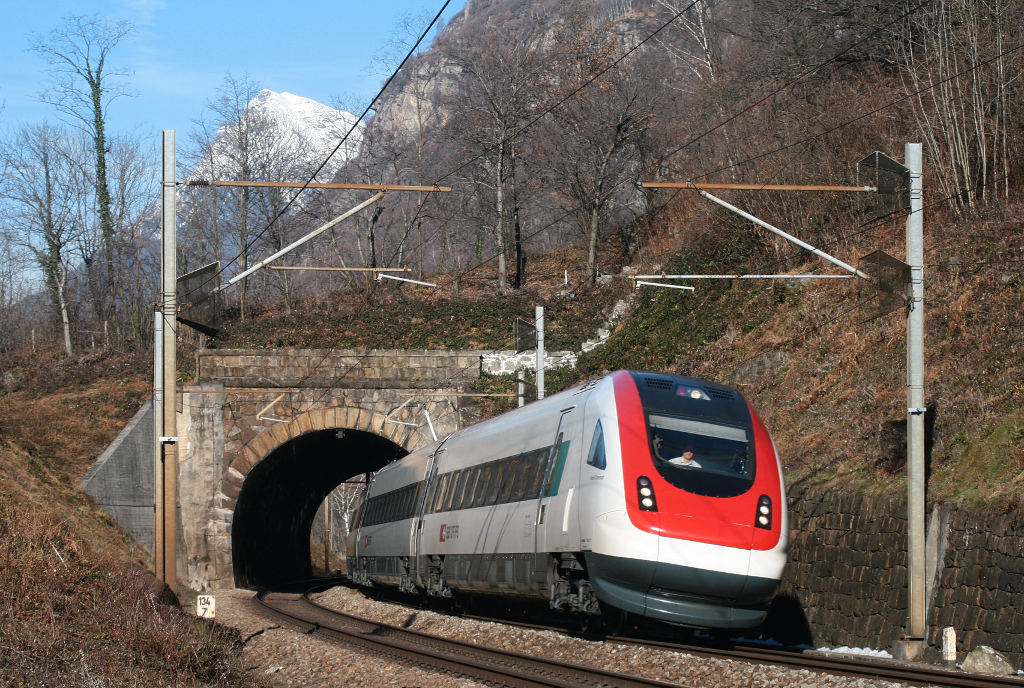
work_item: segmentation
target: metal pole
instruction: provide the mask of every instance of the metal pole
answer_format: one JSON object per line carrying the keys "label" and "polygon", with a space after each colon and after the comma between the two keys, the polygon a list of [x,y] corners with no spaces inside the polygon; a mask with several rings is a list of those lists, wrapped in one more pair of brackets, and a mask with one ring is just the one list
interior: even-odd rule
{"label": "metal pole", "polygon": [[907,220],[906,249],[906,262],[911,268],[911,297],[907,320],[908,480],[908,603],[909,609],[908,634],[910,638],[924,638],[926,633],[925,589],[925,534],[924,415],[925,411],[924,376],[924,325],[922,144],[909,142],[905,148],[905,165],[910,172],[910,213]]}
{"label": "metal pole", "polygon": [[540,400],[544,398],[544,363],[545,359],[544,344],[544,306],[537,306],[535,312],[535,320],[537,343],[537,369],[536,373],[537,395],[537,399]]}
{"label": "metal pole", "polygon": [[153,382],[154,388],[152,409],[153,417],[154,466],[153,471],[154,505],[154,573],[158,579],[163,580],[163,471],[162,445],[160,438],[163,434],[163,379],[162,334],[163,316],[158,306],[154,313],[154,356]]}
{"label": "metal pole", "polygon": [[163,386],[164,393],[162,446],[163,460],[163,581],[176,590],[177,538],[177,457],[176,390],[176,210],[175,202],[176,176],[176,139],[174,130],[163,130],[162,219],[162,308]]}
{"label": "metal pole", "polygon": [[426,407],[423,408],[427,423],[433,439],[436,442],[438,438],[434,427],[428,410],[427,411]]}

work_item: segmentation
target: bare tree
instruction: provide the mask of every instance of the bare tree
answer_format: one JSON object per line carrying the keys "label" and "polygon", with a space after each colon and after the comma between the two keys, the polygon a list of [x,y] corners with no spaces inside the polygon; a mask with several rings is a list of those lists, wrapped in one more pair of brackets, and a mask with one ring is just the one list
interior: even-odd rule
{"label": "bare tree", "polygon": [[32,36],[30,49],[41,55],[51,66],[52,80],[39,98],[50,105],[90,136],[94,159],[94,179],[97,209],[103,242],[104,262],[103,269],[106,297],[104,304],[99,302],[97,315],[101,320],[116,308],[117,277],[115,273],[115,250],[116,232],[108,177],[107,158],[109,147],[107,128],[107,112],[112,100],[131,94],[123,80],[131,74],[129,69],[111,67],[107,60],[117,45],[134,34],[134,28],[129,22],[108,20],[98,15],[70,15],[63,18],[63,23],[45,36]]}
{"label": "bare tree", "polygon": [[[587,243],[586,285],[591,288],[596,281],[599,237],[611,211],[621,204],[634,187],[624,185],[629,176],[639,172],[640,141],[653,124],[657,103],[662,99],[661,82],[646,68],[643,55],[636,55],[628,67],[609,70],[553,110],[545,140],[549,174]],[[576,37],[560,43],[573,49],[562,54],[559,73],[561,88],[570,93],[590,80],[616,58],[620,49],[608,26],[585,28],[578,23],[566,24]]]}
{"label": "bare tree", "polygon": [[8,353],[22,347],[27,339],[27,328],[32,324],[27,322],[24,304],[25,297],[30,290],[28,276],[31,260],[11,227],[0,225],[0,353]]}
{"label": "bare tree", "polygon": [[439,48],[455,83],[455,89],[447,95],[444,103],[450,114],[450,136],[461,145],[465,161],[462,173],[475,196],[481,222],[480,232],[491,234],[498,261],[497,293],[505,294],[508,288],[507,257],[510,243],[509,230],[513,224],[516,170],[519,166],[520,130],[547,101],[551,83],[540,24],[526,23],[511,29],[502,28],[474,34],[461,32],[448,38]]}
{"label": "bare tree", "polygon": [[[268,134],[268,123],[257,110],[247,107],[260,93],[262,86],[247,74],[238,77],[228,72],[218,90],[216,99],[206,103],[210,118],[202,117],[194,123],[193,139],[205,153],[205,167],[201,168],[200,175],[214,179],[244,181],[256,181],[261,153]],[[218,215],[230,213],[233,230],[232,251],[237,254],[239,272],[248,269],[251,247],[253,216],[253,190],[247,186],[235,189],[217,190],[216,195],[227,199],[228,208],[213,210]],[[247,277],[240,282],[239,305],[241,318],[245,320],[249,281]]]}
{"label": "bare tree", "polygon": [[[658,42],[665,50],[682,64],[686,73],[700,82],[713,82],[718,77],[722,67],[722,47],[725,37],[722,2],[718,0],[656,0],[660,5],[673,15],[682,13],[669,27],[679,35],[673,38],[659,37]],[[680,80],[682,88],[687,90],[691,88],[689,79]]]}
{"label": "bare tree", "polygon": [[70,160],[67,131],[47,124],[22,127],[0,150],[7,172],[0,191],[6,206],[6,221],[21,243],[32,255],[41,272],[62,330],[65,350],[69,356],[72,352],[72,345],[68,285],[72,270],[71,248],[81,233],[82,182]]}
{"label": "bare tree", "polygon": [[[446,64],[440,56],[422,50],[412,55],[400,75],[403,84],[401,100],[387,102],[380,110],[385,110],[383,120],[393,123],[395,131],[386,132],[393,142],[404,141],[412,143],[412,158],[403,162],[399,175],[410,184],[421,185],[428,183],[425,174],[427,166],[426,156],[429,144],[428,130],[440,120],[439,89]],[[402,14],[383,50],[375,57],[374,72],[388,76],[395,71],[420,37],[432,16],[431,11],[425,10],[418,15]],[[419,211],[414,216],[418,236],[417,253],[418,276],[422,279],[424,267],[424,250],[423,217]],[[421,209],[425,200],[422,192],[416,197],[416,208]]]}

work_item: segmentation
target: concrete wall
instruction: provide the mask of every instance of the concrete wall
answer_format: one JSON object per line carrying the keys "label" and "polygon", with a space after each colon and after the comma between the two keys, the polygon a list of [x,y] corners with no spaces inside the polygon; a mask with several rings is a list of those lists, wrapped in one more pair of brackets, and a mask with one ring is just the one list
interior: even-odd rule
{"label": "concrete wall", "polygon": [[[537,354],[536,350],[516,353],[513,349],[505,351],[481,351],[481,368],[483,372],[494,375],[514,375],[520,370],[535,371]],[[567,351],[545,352],[544,369],[555,369],[575,365],[579,354]]]}
{"label": "concrete wall", "polygon": [[[804,642],[817,647],[855,646],[889,650],[903,632],[907,621],[906,504],[900,498],[878,498],[832,491],[803,490],[790,489],[790,559],[780,593],[763,634],[791,642]],[[1021,668],[1024,659],[1024,517],[1021,513],[999,514],[945,504],[932,508],[928,536],[928,642],[932,649],[941,647],[941,630],[947,626],[955,627],[961,655],[984,643],[1004,653]]]}
{"label": "concrete wall", "polygon": [[146,403],[97,460],[79,483],[79,487],[94,498],[98,504],[152,552],[154,542],[154,500],[153,483],[154,449],[153,411],[151,401]]}

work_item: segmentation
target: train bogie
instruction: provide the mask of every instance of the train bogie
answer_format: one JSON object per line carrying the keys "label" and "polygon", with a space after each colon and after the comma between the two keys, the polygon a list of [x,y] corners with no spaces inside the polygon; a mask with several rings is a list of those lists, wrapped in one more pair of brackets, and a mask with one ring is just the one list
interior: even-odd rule
{"label": "train bogie", "polygon": [[445,597],[453,594],[514,596],[547,600],[554,609],[599,614],[602,605],[678,624],[699,627],[750,627],[762,621],[785,565],[786,506],[780,466],[771,438],[756,414],[735,390],[709,382],[660,374],[621,371],[465,429],[382,470],[372,481],[348,554],[353,580],[364,585],[392,585],[408,593]]}

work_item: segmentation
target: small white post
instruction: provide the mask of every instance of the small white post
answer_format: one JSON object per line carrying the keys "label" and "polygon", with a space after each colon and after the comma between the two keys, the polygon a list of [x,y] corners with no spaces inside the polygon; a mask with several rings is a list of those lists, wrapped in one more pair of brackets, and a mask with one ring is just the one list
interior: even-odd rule
{"label": "small white post", "polygon": [[544,398],[544,363],[545,359],[544,344],[544,306],[537,306],[535,312],[537,347],[536,379],[537,389],[537,399],[540,400]]}
{"label": "small white post", "polygon": [[518,383],[518,407],[521,407],[525,405],[525,372],[521,369],[517,373]]}
{"label": "small white post", "polygon": [[956,661],[956,632],[954,627],[947,627],[943,629],[942,638],[942,653],[944,663],[948,666],[954,665]]}

